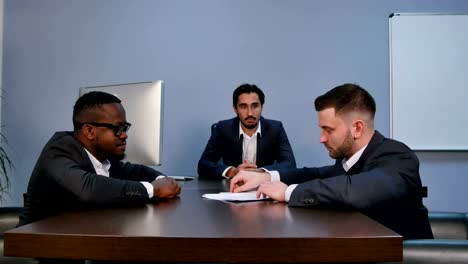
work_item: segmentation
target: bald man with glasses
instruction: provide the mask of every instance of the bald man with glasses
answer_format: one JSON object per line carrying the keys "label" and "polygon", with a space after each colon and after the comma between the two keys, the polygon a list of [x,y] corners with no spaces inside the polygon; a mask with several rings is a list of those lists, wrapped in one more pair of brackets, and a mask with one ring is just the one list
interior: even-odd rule
{"label": "bald man with glasses", "polygon": [[125,154],[127,133],[132,125],[127,122],[125,111],[119,99],[113,95],[102,92],[92,92],[85,94],[76,101],[73,111],[73,118],[74,132],[56,132],[45,146],[41,153],[32,173],[24,199],[24,212],[20,218],[20,225],[27,224],[73,208],[97,205],[125,205],[140,204],[161,198],[171,198],[177,196],[180,192],[180,185],[172,179],[153,169],[142,165],[132,164],[122,161]]}

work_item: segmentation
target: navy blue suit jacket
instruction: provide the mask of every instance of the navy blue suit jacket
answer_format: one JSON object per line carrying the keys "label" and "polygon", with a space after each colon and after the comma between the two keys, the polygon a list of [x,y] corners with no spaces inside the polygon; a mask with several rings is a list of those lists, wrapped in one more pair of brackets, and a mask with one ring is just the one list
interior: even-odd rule
{"label": "navy blue suit jacket", "polygon": [[405,239],[424,239],[433,238],[428,219],[428,212],[422,201],[422,186],[419,171],[419,160],[412,150],[402,143],[388,138],[376,131],[357,163],[346,173],[342,165],[342,160],[336,160],[336,165],[316,168],[306,168],[291,170],[278,170],[282,181],[288,184],[299,184],[291,194],[289,205],[303,207],[326,205],[327,206],[342,206],[354,208],[398,233]]}
{"label": "navy blue suit jacket", "polygon": [[[201,178],[220,178],[224,170],[230,166],[236,167],[243,163],[242,157],[243,149],[242,145],[243,139],[239,135],[239,119],[236,117],[228,120],[224,120],[212,125],[211,136],[201,157],[198,164],[198,173]],[[295,158],[285,131],[280,121],[266,119],[262,117],[260,118],[261,126],[261,135],[257,139],[257,148],[256,165],[270,170],[276,170],[282,168],[296,168]]]}

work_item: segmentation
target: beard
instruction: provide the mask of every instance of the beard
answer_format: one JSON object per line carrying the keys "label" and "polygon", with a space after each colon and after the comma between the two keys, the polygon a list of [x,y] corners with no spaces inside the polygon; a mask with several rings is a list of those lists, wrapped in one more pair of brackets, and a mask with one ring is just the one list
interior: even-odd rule
{"label": "beard", "polygon": [[352,147],[354,143],[354,139],[350,131],[348,131],[344,140],[342,144],[335,149],[332,149],[328,148],[329,152],[329,156],[334,159],[339,159],[348,158],[352,156]]}
{"label": "beard", "polygon": [[242,122],[243,126],[248,129],[252,129],[256,127],[258,123],[253,125],[248,125]]}
{"label": "beard", "polygon": [[122,154],[117,154],[113,155],[113,158],[120,161],[125,159],[126,155],[126,153],[120,153]]}
{"label": "beard", "polygon": [[[257,127],[258,123],[258,120],[254,117],[248,116],[250,117],[248,117],[243,120],[241,120],[242,125],[246,128],[248,129],[252,129],[256,127]],[[254,118],[252,119],[257,120],[257,122],[251,125],[246,123],[245,124],[246,119],[248,119],[249,118]],[[240,119],[239,116],[238,118]]]}

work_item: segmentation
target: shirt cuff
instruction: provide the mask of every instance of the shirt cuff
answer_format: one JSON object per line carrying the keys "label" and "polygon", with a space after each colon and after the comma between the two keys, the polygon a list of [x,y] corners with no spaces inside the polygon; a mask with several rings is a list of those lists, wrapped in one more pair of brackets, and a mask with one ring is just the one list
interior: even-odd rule
{"label": "shirt cuff", "polygon": [[285,201],[288,202],[289,202],[291,196],[293,191],[294,191],[294,189],[299,185],[297,184],[293,184],[288,186],[285,192]]}
{"label": "shirt cuff", "polygon": [[[150,199],[154,196],[154,188],[152,184],[148,182],[140,182],[143,184],[147,191],[148,195]],[[154,180],[160,179],[165,177],[167,176],[161,175],[160,176],[156,176],[158,177]]]}
{"label": "shirt cuff", "polygon": [[228,167],[223,171],[222,175],[224,178],[228,179],[230,178],[226,176],[228,170],[234,167],[230,166]]}
{"label": "shirt cuff", "polygon": [[271,179],[270,177],[271,182],[276,181],[280,181],[280,176],[278,171],[268,171],[269,175],[270,173]]}
{"label": "shirt cuff", "polygon": [[154,189],[152,184],[148,182],[140,182],[143,184],[147,191],[148,195],[150,199],[153,197],[154,193]]}

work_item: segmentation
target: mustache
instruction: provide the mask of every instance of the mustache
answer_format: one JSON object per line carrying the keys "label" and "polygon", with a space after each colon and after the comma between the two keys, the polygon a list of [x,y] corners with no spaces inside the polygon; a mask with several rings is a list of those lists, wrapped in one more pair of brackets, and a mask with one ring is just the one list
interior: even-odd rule
{"label": "mustache", "polygon": [[257,120],[258,119],[253,116],[246,116],[248,117],[244,118],[244,120],[251,119]]}

